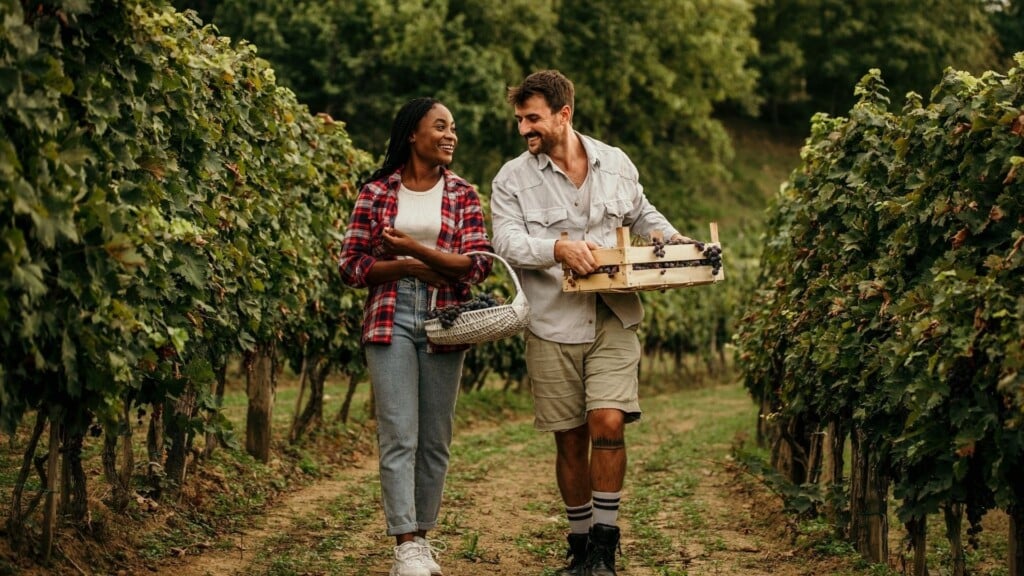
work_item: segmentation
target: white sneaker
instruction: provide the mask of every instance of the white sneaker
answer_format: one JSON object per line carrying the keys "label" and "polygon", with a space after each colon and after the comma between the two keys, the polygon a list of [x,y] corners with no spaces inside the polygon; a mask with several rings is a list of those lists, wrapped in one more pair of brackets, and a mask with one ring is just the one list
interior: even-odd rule
{"label": "white sneaker", "polygon": [[394,553],[395,559],[389,574],[389,576],[431,576],[430,570],[425,562],[423,550],[421,545],[414,541],[408,541],[394,548]]}
{"label": "white sneaker", "polygon": [[445,547],[436,545],[436,541],[431,541],[419,536],[415,536],[414,541],[420,545],[424,563],[430,571],[431,576],[439,576],[443,574],[442,570],[435,559],[440,551],[443,551]]}

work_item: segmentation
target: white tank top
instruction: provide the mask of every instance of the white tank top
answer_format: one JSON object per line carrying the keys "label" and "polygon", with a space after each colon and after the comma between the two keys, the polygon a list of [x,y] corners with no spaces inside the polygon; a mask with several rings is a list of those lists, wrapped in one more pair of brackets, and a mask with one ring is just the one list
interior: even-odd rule
{"label": "white tank top", "polygon": [[394,228],[405,233],[427,247],[436,248],[438,238],[441,228],[441,208],[444,186],[443,176],[431,189],[423,192],[412,191],[402,184],[398,192],[398,208],[394,223]]}

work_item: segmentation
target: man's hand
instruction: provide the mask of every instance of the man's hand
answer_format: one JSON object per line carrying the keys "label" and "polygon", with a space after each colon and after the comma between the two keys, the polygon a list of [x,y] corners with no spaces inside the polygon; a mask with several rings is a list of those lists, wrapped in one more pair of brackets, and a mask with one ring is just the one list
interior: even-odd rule
{"label": "man's hand", "polygon": [[696,246],[697,250],[703,252],[705,247],[705,243],[688,237],[677,233],[670,238],[670,243],[687,243],[692,244]]}
{"label": "man's hand", "polygon": [[584,241],[557,240],[554,246],[554,252],[555,260],[560,263],[569,268],[578,275],[584,276],[589,274],[596,270],[597,263],[592,251],[599,247],[593,242],[588,240]]}

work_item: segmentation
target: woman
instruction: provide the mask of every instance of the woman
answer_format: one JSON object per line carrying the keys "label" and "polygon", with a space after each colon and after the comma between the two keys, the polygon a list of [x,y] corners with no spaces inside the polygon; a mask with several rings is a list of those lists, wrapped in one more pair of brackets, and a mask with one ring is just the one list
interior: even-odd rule
{"label": "woman", "polygon": [[376,408],[381,485],[388,534],[397,537],[390,576],[427,576],[441,573],[425,533],[436,526],[448,464],[454,412],[466,346],[434,346],[426,341],[424,323],[434,290],[437,294],[437,308],[471,299],[469,285],[484,281],[492,264],[487,256],[462,254],[473,250],[493,251],[487,237],[482,209],[475,188],[448,169],[458,140],[452,113],[433,98],[417,98],[404,105],[395,116],[383,164],[360,189],[343,242],[340,271],[346,285],[369,288],[362,333]]}

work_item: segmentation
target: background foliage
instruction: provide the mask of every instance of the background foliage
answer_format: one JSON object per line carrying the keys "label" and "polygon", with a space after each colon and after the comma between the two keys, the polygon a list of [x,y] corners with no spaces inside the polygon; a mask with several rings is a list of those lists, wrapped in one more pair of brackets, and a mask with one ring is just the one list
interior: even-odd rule
{"label": "background foliage", "polygon": [[[816,115],[800,165],[773,204],[757,289],[738,332],[743,370],[753,397],[762,399],[764,416],[777,423],[768,433],[804,463],[805,473],[792,475],[793,482],[815,482],[814,438],[825,433],[856,436],[858,449],[871,455],[871,473],[883,478],[882,494],[890,480],[900,519],[907,527],[923,526],[929,514],[966,514],[974,535],[986,510],[1000,507],[1022,526],[1022,461],[1024,457],[1022,345],[1024,210],[1021,172],[1024,129],[1024,54],[1006,74],[988,73],[980,77],[949,69],[926,103],[913,95],[899,113],[890,112],[888,90],[876,69],[864,77],[857,89],[859,100],[845,119]],[[855,456],[849,482],[860,476]],[[846,482],[841,472],[830,477],[841,485]],[[954,558],[963,556],[958,543],[953,542]],[[859,504],[852,500],[849,511],[856,517]],[[958,520],[949,537],[960,537]]]}
{"label": "background foliage", "polygon": [[[613,1],[589,2],[445,0],[432,1],[334,0],[317,3],[282,3],[260,0],[226,0],[202,4],[202,15],[223,35],[251,40],[282,78],[311,108],[345,120],[356,146],[381,154],[395,109],[410,98],[425,94],[440,98],[454,111],[462,145],[454,168],[489,194],[490,179],[503,162],[523,150],[504,91],[535,69],[560,68],[577,86],[575,125],[578,129],[623,147],[637,163],[651,197],[678,221],[707,226],[696,218],[718,209],[702,200],[711,179],[725,180],[731,151],[722,123],[711,116],[716,105],[726,102],[750,111],[757,104],[756,77],[749,64],[757,45],[749,33],[753,16],[747,3],[703,0],[644,0],[626,5]],[[179,9],[192,6],[190,2],[178,2]]]}
{"label": "background foliage", "polygon": [[[559,68],[577,83],[576,128],[624,148],[639,166],[648,195],[686,234],[703,239],[709,219],[721,223],[727,281],[714,288],[643,294],[649,311],[642,335],[649,355],[704,362],[711,373],[727,365],[726,344],[740,344],[746,384],[771,409],[817,426],[832,422],[872,432],[866,440],[890,458],[905,518],[916,519],[950,503],[1019,507],[1020,410],[1019,234],[1020,64],[1000,75],[1024,44],[1019,1],[652,0],[587,2],[450,0],[198,1],[96,0],[0,0],[0,422],[11,431],[30,414],[61,429],[52,448],[73,470],[90,430],[113,444],[131,432],[130,415],[188,409],[161,431],[180,455],[200,432],[225,433],[216,390],[231,359],[287,359],[295,372],[341,370],[358,382],[362,371],[356,330],[363,295],[339,285],[334,252],[357,182],[383,153],[393,111],[413,96],[437,96],[455,112],[462,146],[454,168],[488,195],[491,175],[521,149],[504,90],[538,68]],[[760,117],[807,140],[801,161],[764,222],[760,213],[775,173],[799,159],[769,160],[769,169],[749,175],[732,145],[743,116]],[[522,383],[520,340],[477,347],[467,363],[467,386],[480,386],[490,372],[510,383]],[[13,509],[8,534],[20,535],[23,508]],[[19,481],[22,490],[36,446],[30,445]],[[85,491],[84,473],[62,482]],[[506,289],[500,274],[482,289]],[[71,517],[86,518],[83,499]]]}

